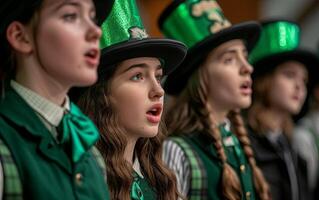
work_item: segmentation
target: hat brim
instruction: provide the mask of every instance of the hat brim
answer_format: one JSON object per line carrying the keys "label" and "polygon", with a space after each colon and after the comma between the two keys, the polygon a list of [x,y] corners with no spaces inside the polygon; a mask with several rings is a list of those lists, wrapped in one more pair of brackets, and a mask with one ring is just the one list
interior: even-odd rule
{"label": "hat brim", "polygon": [[231,40],[238,39],[243,39],[249,52],[252,49],[256,43],[259,37],[261,30],[260,25],[256,22],[251,21],[234,25],[219,32],[213,35],[208,37],[197,44],[194,47],[190,48],[186,57],[181,66],[170,75],[165,82],[164,87],[166,93],[173,95],[178,95],[186,85],[189,78],[194,71],[198,68],[200,64],[208,54],[212,50],[223,43]]}
{"label": "hat brim", "polygon": [[109,14],[113,6],[114,0],[93,0],[93,1],[95,5],[96,12],[97,24],[100,25],[101,25]]}
{"label": "hat brim", "polygon": [[285,62],[286,61],[296,61],[301,63],[304,64],[308,71],[309,80],[309,84],[310,86],[317,80],[315,80],[319,73],[319,58],[313,53],[307,50],[301,49],[295,49],[295,50],[279,53],[265,57],[265,58],[261,59],[255,63],[254,62],[254,67],[253,78],[257,78],[259,76],[272,71],[279,65]]}
{"label": "hat brim", "polygon": [[177,67],[178,67],[185,57],[187,52],[187,47],[183,43],[173,40],[167,39],[149,38],[144,39],[139,39],[122,42],[103,49],[101,55],[100,67],[105,67],[114,65],[122,61],[133,58],[144,57],[154,57],[158,58],[162,61],[164,61],[163,70],[164,74],[166,75],[170,73]]}

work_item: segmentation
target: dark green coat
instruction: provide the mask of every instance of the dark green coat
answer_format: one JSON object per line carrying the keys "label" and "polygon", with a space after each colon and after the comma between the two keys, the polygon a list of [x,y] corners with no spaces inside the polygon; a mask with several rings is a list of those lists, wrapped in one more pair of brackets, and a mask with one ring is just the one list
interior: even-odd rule
{"label": "dark green coat", "polygon": [[5,98],[0,101],[0,137],[9,148],[16,163],[21,180],[23,189],[23,193],[24,199],[27,199],[38,200],[36,199],[57,200],[65,199],[70,200],[108,200],[109,198],[107,187],[97,161],[93,156],[91,151],[86,153],[77,163],[72,164],[62,147],[58,145],[50,132],[48,131],[35,113],[17,93],[11,89],[8,89],[5,94]]}

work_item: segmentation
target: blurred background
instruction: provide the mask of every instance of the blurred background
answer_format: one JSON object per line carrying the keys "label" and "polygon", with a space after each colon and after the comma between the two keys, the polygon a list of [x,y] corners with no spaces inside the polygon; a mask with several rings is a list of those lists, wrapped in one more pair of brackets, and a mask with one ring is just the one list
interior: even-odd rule
{"label": "blurred background", "polygon": [[[301,46],[315,51],[319,53],[319,0],[219,0],[218,2],[222,8],[225,15],[233,24],[249,20],[274,19],[287,19],[295,21],[301,25],[302,31],[302,35]],[[157,20],[160,14],[172,0],[137,0],[143,21],[149,34],[154,37],[163,37],[157,26]]]}

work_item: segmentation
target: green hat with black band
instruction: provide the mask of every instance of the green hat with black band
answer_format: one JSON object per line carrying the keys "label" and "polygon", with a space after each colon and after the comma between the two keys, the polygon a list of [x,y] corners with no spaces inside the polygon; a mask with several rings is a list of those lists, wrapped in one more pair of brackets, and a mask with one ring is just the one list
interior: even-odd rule
{"label": "green hat with black band", "polygon": [[167,77],[164,86],[166,93],[173,95],[178,95],[183,89],[192,73],[199,67],[201,62],[205,59],[209,52],[221,44],[234,39],[242,39],[244,40],[248,50],[251,50],[259,37],[260,29],[260,25],[256,22],[246,22],[234,25],[229,22],[224,15],[221,8],[215,0],[175,0],[164,10],[159,19],[159,26],[166,37],[175,39],[181,41],[186,44],[189,48],[188,54],[180,67]]}
{"label": "green hat with black band", "polygon": [[253,78],[255,78],[266,73],[274,70],[277,66],[286,61],[297,61],[305,65],[309,73],[309,81],[314,80],[312,76],[318,74],[319,65],[319,61],[318,56],[310,51],[303,49],[299,48],[300,40],[300,35],[301,31],[299,26],[294,22],[286,20],[272,20],[262,22],[262,31],[260,39],[251,53],[249,59],[254,66]]}
{"label": "green hat with black band", "polygon": [[141,57],[156,57],[162,62],[164,74],[168,74],[174,70],[183,60],[186,55],[187,47],[181,42],[169,39],[151,38],[147,34],[142,22],[135,0],[115,0],[113,8],[108,17],[101,26],[102,27],[101,50],[102,48],[101,56],[100,69],[116,65],[118,63],[127,59]]}

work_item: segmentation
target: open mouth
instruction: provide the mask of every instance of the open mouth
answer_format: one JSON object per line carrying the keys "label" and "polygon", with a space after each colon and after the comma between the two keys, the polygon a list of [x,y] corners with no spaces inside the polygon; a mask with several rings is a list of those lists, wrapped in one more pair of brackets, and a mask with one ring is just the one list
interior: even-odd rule
{"label": "open mouth", "polygon": [[251,88],[252,84],[251,81],[245,81],[245,82],[241,84],[240,89],[241,90],[243,94],[247,95],[252,93],[252,89]]}
{"label": "open mouth", "polygon": [[161,114],[162,109],[158,108],[153,108],[147,112],[148,115],[157,116]]}
{"label": "open mouth", "polygon": [[161,118],[162,108],[162,104],[157,104],[153,106],[152,105],[151,109],[149,109],[146,113],[146,117],[149,122],[154,123],[156,124],[160,122]]}
{"label": "open mouth", "polygon": [[91,65],[95,66],[98,65],[99,59],[99,51],[96,49],[92,49],[90,50],[85,53],[85,57],[88,64]]}

